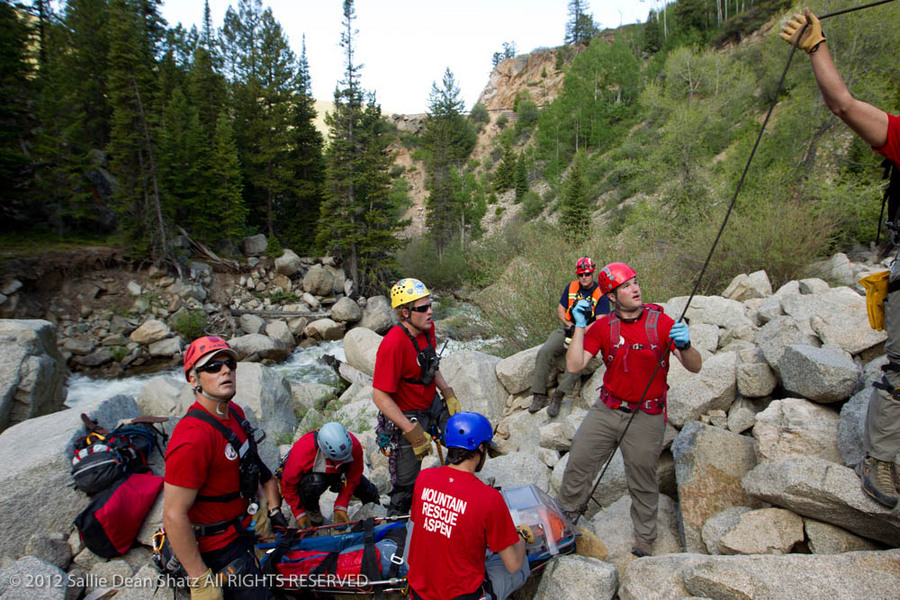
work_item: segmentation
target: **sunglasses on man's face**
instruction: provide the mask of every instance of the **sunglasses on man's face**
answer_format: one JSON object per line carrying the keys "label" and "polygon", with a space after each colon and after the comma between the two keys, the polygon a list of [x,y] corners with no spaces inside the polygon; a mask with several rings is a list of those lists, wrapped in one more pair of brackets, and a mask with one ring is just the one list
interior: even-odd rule
{"label": "sunglasses on man's face", "polygon": [[214,374],[220,372],[223,366],[227,366],[233,372],[236,368],[237,362],[232,358],[227,358],[229,359],[211,361],[201,366],[197,367],[197,372],[206,372]]}
{"label": "sunglasses on man's face", "polygon": [[422,313],[426,313],[432,306],[431,302],[423,305],[409,308],[412,311]]}

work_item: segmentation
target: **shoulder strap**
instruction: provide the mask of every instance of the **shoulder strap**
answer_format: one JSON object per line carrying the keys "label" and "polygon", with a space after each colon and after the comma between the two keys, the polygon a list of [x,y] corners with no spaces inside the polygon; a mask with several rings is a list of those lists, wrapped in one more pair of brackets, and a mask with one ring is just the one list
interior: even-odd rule
{"label": "shoulder strap", "polygon": [[609,354],[605,359],[606,364],[611,364],[615,356],[619,349],[618,345],[618,341],[621,335],[621,321],[615,311],[611,311],[609,321],[610,329],[610,338],[609,336],[610,350]]}
{"label": "shoulder strap", "polygon": [[[233,448],[240,458],[240,449],[242,445],[236,435],[231,429],[226,427],[215,418],[205,411],[198,409],[191,409],[186,413],[185,417],[191,417],[196,418],[210,425],[222,434]],[[240,491],[213,496],[198,495],[197,500],[209,502],[227,502],[240,497]],[[229,406],[231,416],[236,419],[243,429],[243,425],[233,407]]]}
{"label": "shoulder strap", "polygon": [[658,333],[658,322],[661,312],[654,309],[647,308],[648,313],[645,322],[645,331],[650,345],[659,362],[664,366],[664,362],[666,354],[666,349],[661,346]]}
{"label": "shoulder strap", "polygon": [[[413,335],[401,324],[394,326],[401,329],[406,335],[412,343],[416,353],[417,359],[421,351]],[[402,378],[402,381],[413,384],[420,385],[424,385],[422,378],[422,372],[420,372],[419,378]],[[425,336],[427,345],[426,348],[431,348],[432,346],[427,332],[425,332]],[[420,365],[424,372],[424,365]]]}

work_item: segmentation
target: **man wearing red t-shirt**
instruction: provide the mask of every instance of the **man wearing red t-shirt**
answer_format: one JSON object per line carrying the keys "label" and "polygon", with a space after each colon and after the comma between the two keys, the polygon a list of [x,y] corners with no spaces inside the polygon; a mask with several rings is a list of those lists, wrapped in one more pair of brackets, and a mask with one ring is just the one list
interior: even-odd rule
{"label": "man wearing red t-shirt", "polygon": [[[373,400],[380,412],[376,429],[382,450],[389,452],[389,467],[392,485],[388,514],[394,516],[408,513],[412,500],[413,487],[421,466],[421,460],[431,452],[431,435],[440,436],[449,417],[459,411],[459,402],[439,370],[430,293],[423,283],[415,279],[407,278],[399,281],[391,288],[391,301],[400,323],[388,331],[378,348],[373,381]],[[435,393],[440,390],[444,401]]]}
{"label": "man wearing red t-shirt", "polygon": [[[884,326],[888,336],[884,347],[889,363],[882,367],[883,379],[875,384],[868,407],[863,440],[867,455],[856,467],[864,493],[876,501],[892,509],[897,506],[900,495],[900,478],[895,458],[900,450],[900,310],[896,309],[900,301],[900,261],[895,257],[890,272],[887,299],[884,304]],[[890,185],[891,192],[894,196],[889,204],[892,213],[887,218],[896,225],[900,217],[896,208],[896,195],[900,193],[900,118],[853,97],[833,63],[821,24],[814,14],[807,8],[804,15],[798,14],[786,22],[780,35],[782,39],[808,52],[816,81],[827,107],[878,153],[893,162],[893,173]],[[898,229],[892,232],[894,244],[898,246]]]}
{"label": "man wearing red t-shirt", "polygon": [[321,525],[323,521],[319,506],[319,499],[323,492],[329,488],[339,493],[334,503],[333,522],[337,524],[349,523],[347,510],[350,498],[354,496],[364,503],[379,502],[379,491],[363,474],[364,467],[362,446],[356,437],[339,423],[331,421],[318,430],[307,433],[294,443],[285,461],[282,476],[282,490],[284,498],[290,507],[301,529]]}
{"label": "man wearing red t-shirt", "polygon": [[[410,598],[414,600],[504,600],[514,591],[522,586],[530,573],[528,562],[525,558],[525,545],[518,533],[502,495],[495,489],[481,482],[475,475],[482,467],[489,453],[496,450],[492,442],[492,426],[485,416],[477,413],[459,412],[450,418],[446,426],[445,439],[448,450],[448,466],[421,471],[415,485],[411,537],[408,557]],[[486,549],[493,553],[485,559]]]}
{"label": "man wearing red t-shirt", "polygon": [[[250,498],[261,483],[270,507],[269,518],[275,528],[287,528],[287,523],[280,510],[281,498],[276,480],[258,457],[243,410],[230,402],[236,391],[236,354],[223,339],[211,335],[196,339],[184,354],[185,377],[194,389],[196,401],[176,426],[167,447],[163,523],[169,543],[188,575],[192,600],[254,600],[272,598],[271,592],[264,585],[253,551],[253,539],[248,534]],[[241,463],[253,463],[258,471],[258,478],[242,482]],[[217,576],[227,565],[229,570],[225,577]],[[235,444],[226,439],[226,433],[234,438]]]}
{"label": "man wearing red t-shirt", "polygon": [[657,535],[658,486],[657,470],[665,429],[665,409],[670,341],[674,343],[674,354],[689,372],[700,372],[702,361],[699,351],[691,347],[688,326],[682,322],[676,323],[655,305],[644,305],[635,272],[625,263],[610,263],[599,272],[598,283],[613,307],[613,312],[596,321],[584,332],[592,306],[586,301],[580,300],[572,311],[576,327],[567,354],[567,370],[578,373],[600,351],[606,365],[600,397],[583,420],[573,439],[558,499],[561,508],[571,516],[580,516],[585,510],[591,485],[599,469],[619,446],[622,450],[627,484],[632,502],[631,513],[636,541],[631,553],[639,557],[650,555]]}

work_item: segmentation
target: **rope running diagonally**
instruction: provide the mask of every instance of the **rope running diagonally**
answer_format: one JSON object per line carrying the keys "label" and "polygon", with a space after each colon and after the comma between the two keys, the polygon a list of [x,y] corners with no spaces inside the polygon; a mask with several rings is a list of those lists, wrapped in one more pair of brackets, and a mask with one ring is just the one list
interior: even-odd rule
{"label": "rope running diagonally", "polygon": [[[771,103],[737,185],[721,225],[693,288],[678,321],[682,321],[698,289],[712,257],[729,219],[769,120],[776,105],[799,41],[808,25],[804,25],[795,39]],[[593,496],[599,484],[609,467],[615,454],[638,411],[634,411],[628,421],[596,480],[586,501],[578,510],[574,523],[575,525],[587,509],[588,502],[592,500],[600,506]],[[821,20],[889,3],[896,0],[879,0],[872,3],[837,11],[818,17]],[[639,401],[639,405],[643,401],[662,364],[658,363]],[[672,343],[670,339],[666,354],[670,352]]]}

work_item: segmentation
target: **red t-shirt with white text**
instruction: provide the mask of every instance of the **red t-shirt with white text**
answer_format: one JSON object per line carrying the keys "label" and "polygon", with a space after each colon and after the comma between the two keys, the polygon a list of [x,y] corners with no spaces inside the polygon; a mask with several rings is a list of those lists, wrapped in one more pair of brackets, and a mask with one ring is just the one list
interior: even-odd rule
{"label": "red t-shirt with white text", "polygon": [[[167,446],[165,461],[165,482],[176,486],[198,490],[198,496],[217,496],[240,491],[239,468],[239,457],[220,431],[197,418],[187,417],[181,419],[175,427]],[[232,520],[245,514],[249,501],[239,497],[226,502],[210,502],[197,499],[188,511],[188,516],[192,524],[209,524]],[[224,547],[236,539],[239,534],[233,526],[220,535],[198,537],[199,552],[206,552]],[[236,434],[242,444],[247,438],[238,420],[233,417],[223,419],[205,409],[198,401],[188,409],[200,409],[212,415]],[[230,404],[242,420],[245,416],[244,411],[238,405]]]}
{"label": "red t-shirt with white text", "polygon": [[[667,389],[667,370],[657,369],[657,354],[649,347],[650,343],[646,330],[646,319],[649,311],[645,308],[639,318],[634,322],[628,323],[620,319],[621,326],[619,346],[612,364],[608,364],[603,379],[603,386],[610,394],[628,402],[635,403],[640,402],[651,376],[655,373],[652,384],[647,391],[645,399],[659,398],[664,395]],[[605,360],[611,351],[612,344],[610,340],[610,320],[613,315],[606,315],[589,327],[585,333],[583,349],[593,355],[599,354]],[[657,332],[659,344],[665,347],[669,344],[669,333],[675,321],[663,313],[659,317],[657,323]],[[639,350],[635,345],[642,346]]]}
{"label": "red t-shirt with white text", "polygon": [[[417,360],[417,353],[411,341],[401,329],[403,324],[391,328],[380,343],[376,356],[373,387],[390,395],[401,411],[424,410],[430,408],[434,400],[436,391],[436,384],[433,380],[429,385],[411,384],[402,378],[419,379],[422,369]],[[421,351],[428,345],[435,346],[435,332],[433,322],[428,332],[416,336],[416,343]]]}
{"label": "red t-shirt with white text", "polygon": [[447,600],[476,590],[485,579],[485,549],[496,553],[516,543],[519,538],[507,506],[500,492],[483,483],[473,474],[450,467],[437,467],[422,470],[416,481],[411,518],[414,524],[408,558],[409,568],[408,581],[411,588],[425,600]]}

